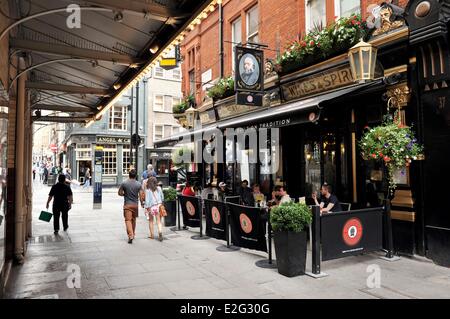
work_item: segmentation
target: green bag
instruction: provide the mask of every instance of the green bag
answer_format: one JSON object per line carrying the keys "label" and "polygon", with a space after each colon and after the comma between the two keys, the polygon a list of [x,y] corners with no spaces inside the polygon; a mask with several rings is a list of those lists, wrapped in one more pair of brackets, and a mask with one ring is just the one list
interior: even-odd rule
{"label": "green bag", "polygon": [[46,222],[50,222],[51,219],[53,215],[52,213],[45,211],[41,211],[39,218],[39,220],[46,221]]}

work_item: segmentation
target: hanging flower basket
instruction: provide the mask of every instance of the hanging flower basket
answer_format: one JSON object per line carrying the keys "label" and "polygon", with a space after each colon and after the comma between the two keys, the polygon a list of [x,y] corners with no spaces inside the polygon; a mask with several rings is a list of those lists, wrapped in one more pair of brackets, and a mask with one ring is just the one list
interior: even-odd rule
{"label": "hanging flower basket", "polygon": [[360,148],[362,157],[367,160],[376,160],[384,162],[388,170],[389,188],[391,196],[397,186],[395,180],[395,171],[408,167],[412,161],[422,158],[423,146],[418,143],[411,128],[401,124],[399,117],[389,115],[385,120],[382,125],[372,128],[366,127],[367,130],[358,143]]}

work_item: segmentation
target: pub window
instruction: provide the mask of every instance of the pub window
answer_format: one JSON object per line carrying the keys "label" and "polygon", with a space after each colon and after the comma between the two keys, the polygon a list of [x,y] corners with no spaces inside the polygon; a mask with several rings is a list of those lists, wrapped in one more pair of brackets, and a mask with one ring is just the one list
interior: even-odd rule
{"label": "pub window", "polygon": [[91,148],[91,144],[77,144],[76,147],[76,160],[90,160],[92,159]]}
{"label": "pub window", "polygon": [[348,17],[352,15],[353,14],[360,14],[361,12],[360,0],[335,0],[335,15],[338,17]]}
{"label": "pub window", "polygon": [[156,95],[154,96],[153,107],[154,111],[163,111],[164,109],[164,96],[162,95]]}
{"label": "pub window", "polygon": [[115,106],[111,109],[110,113],[109,124],[109,128],[112,130],[126,130],[127,128],[127,106]]}
{"label": "pub window", "polygon": [[242,22],[241,18],[237,18],[232,24],[232,68],[233,72],[235,68],[234,62],[235,58],[235,52],[234,52],[236,45],[242,41]]}
{"label": "pub window", "polygon": [[[127,145],[123,145],[122,160],[122,174],[124,175],[128,175],[132,161],[130,157],[130,145],[126,144]],[[133,159],[135,155],[135,148],[132,149]]]}
{"label": "pub window", "polygon": [[154,141],[161,140],[163,137],[163,130],[164,126],[162,125],[156,125],[155,123],[154,128]]}
{"label": "pub window", "polygon": [[155,67],[155,71],[154,76],[156,77],[163,78],[164,76],[164,69],[160,67]]}
{"label": "pub window", "polygon": [[247,42],[255,43],[259,43],[258,30],[259,22],[258,24],[259,15],[259,11],[257,6],[255,6],[247,12],[247,34],[246,39],[247,37]]}
{"label": "pub window", "polygon": [[175,69],[173,69],[172,74],[173,79],[178,80],[182,79],[181,78],[181,72],[179,68]]}
{"label": "pub window", "polygon": [[326,26],[326,0],[306,0],[306,27],[307,31],[314,29],[315,27]]}
{"label": "pub window", "polygon": [[190,94],[195,94],[195,72],[196,71],[192,70],[190,71],[189,72],[189,90]]}
{"label": "pub window", "polygon": [[108,176],[113,176],[117,175],[117,150],[116,145],[112,144],[107,144],[103,145],[98,145],[103,147],[103,175]]}

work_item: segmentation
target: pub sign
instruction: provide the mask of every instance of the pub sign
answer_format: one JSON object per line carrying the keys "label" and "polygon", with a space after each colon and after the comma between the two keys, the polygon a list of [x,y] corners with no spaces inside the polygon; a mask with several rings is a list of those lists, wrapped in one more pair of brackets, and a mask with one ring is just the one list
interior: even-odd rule
{"label": "pub sign", "polygon": [[262,106],[262,98],[264,91],[264,74],[263,67],[264,55],[262,50],[261,50],[239,46],[235,46],[235,89],[237,93],[237,103],[244,105]]}

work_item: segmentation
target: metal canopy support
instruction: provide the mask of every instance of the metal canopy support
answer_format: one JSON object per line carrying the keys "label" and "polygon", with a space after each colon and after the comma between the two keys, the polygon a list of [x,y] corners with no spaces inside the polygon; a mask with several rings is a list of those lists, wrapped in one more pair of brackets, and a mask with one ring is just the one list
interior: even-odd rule
{"label": "metal canopy support", "polygon": [[77,112],[94,113],[95,109],[90,108],[86,107],[65,105],[59,105],[41,104],[37,104],[32,107],[33,111],[37,109],[42,110],[58,111],[65,112]]}
{"label": "metal canopy support", "polygon": [[34,89],[51,91],[55,91],[71,93],[78,94],[89,94],[101,96],[110,96],[109,90],[107,89],[95,88],[76,86],[63,85],[59,84],[55,84],[39,82],[34,82],[26,81],[26,88],[30,89]]}
{"label": "metal canopy support", "polygon": [[186,14],[165,6],[158,4],[154,2],[147,3],[139,1],[127,0],[89,0],[84,2],[108,8],[117,9],[115,10],[128,12],[132,11],[140,13],[146,13],[146,17],[148,17],[156,20],[165,21],[167,17],[185,17]]}
{"label": "metal canopy support", "polygon": [[86,122],[86,121],[91,119],[91,117],[67,117],[49,116],[45,116],[39,117],[33,116],[32,120],[34,121],[32,122],[47,122],[66,123],[81,123]]}
{"label": "metal canopy support", "polygon": [[17,39],[10,39],[10,47],[27,51],[31,51],[72,57],[85,58],[100,61],[107,61],[119,64],[127,65],[134,64],[143,64],[145,61],[141,59],[126,55],[117,53],[105,52],[74,47],[72,46],[52,44],[41,42]]}

